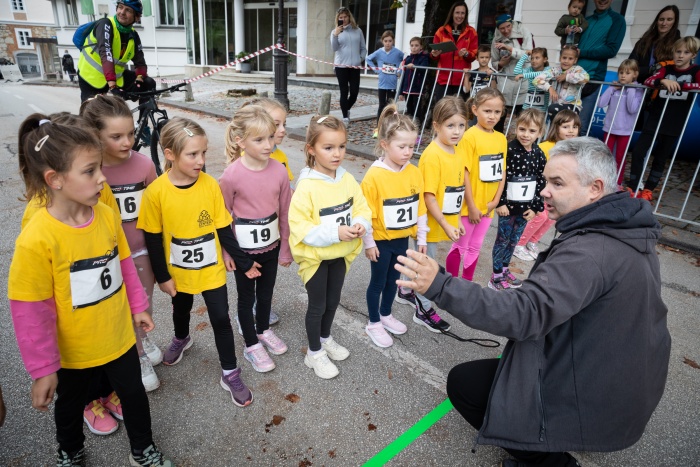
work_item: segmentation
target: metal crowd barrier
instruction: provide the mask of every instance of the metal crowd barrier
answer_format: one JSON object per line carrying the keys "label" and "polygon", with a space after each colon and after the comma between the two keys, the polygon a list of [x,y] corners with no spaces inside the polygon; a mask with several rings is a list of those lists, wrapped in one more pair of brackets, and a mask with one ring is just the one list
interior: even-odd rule
{"label": "metal crowd barrier", "polygon": [[[676,187],[669,187],[669,179],[677,163],[678,150],[686,132],[691,115],[697,103],[698,91],[683,91],[688,93],[686,99],[692,95],[690,110],[685,118],[681,133],[676,142],[658,197],[654,202],[654,212],[657,216],[695,225],[700,227],[700,222],[695,220],[700,212],[700,200],[698,196],[692,197],[700,166],[700,157],[697,162],[692,177],[684,191],[685,182]],[[420,156],[422,149],[433,135],[430,126],[426,134],[426,126],[431,120],[432,109],[437,101],[448,94],[449,89],[446,85],[441,95],[436,95],[438,90],[437,72],[448,73],[447,83],[451,82],[454,74],[459,74],[461,78],[457,94],[466,100],[468,97],[463,89],[462,84],[467,73],[461,69],[451,69],[431,67],[413,66],[408,90],[413,89],[418,71],[423,71],[418,95],[407,94],[406,99],[415,99],[415,109],[412,116],[415,120],[418,115],[422,115],[419,137],[424,144],[417,145],[413,153]],[[652,142],[646,153],[642,174],[635,188],[636,193],[641,189],[649,163],[669,101],[678,96],[667,96],[665,100],[659,123],[655,129]],[[523,95],[528,93],[529,80],[521,79],[518,84],[514,99],[504,124],[504,134],[508,135],[516,117],[515,112],[517,103]],[[605,86],[614,84],[606,81],[589,81],[589,83],[603,85],[598,87],[594,110],[588,126],[582,134],[589,135],[592,129],[596,111]],[[517,75],[495,72],[490,77],[486,86],[490,86],[495,78],[498,83],[498,89],[503,93],[508,79],[512,79]],[[661,212],[663,196],[673,196],[677,202],[680,195],[682,203],[676,212],[669,212],[669,208]],[[640,88],[644,90],[642,102],[635,118],[635,127],[644,110],[647,95],[655,90],[642,85],[626,85],[622,88]],[[402,92],[404,81],[409,74],[405,67],[398,82],[394,101],[398,102]],[[618,176],[626,167],[627,156],[634,137],[632,133],[625,149],[625,155],[618,169]],[[608,106],[607,113],[612,112],[611,129],[617,117],[621,99],[613,109]],[[555,90],[559,90],[560,83],[554,82]],[[582,85],[577,96],[577,102],[581,97]],[[687,173],[687,169],[677,169],[677,172]],[[476,89],[472,85],[472,94],[482,88]],[[603,141],[607,144],[608,136]]]}

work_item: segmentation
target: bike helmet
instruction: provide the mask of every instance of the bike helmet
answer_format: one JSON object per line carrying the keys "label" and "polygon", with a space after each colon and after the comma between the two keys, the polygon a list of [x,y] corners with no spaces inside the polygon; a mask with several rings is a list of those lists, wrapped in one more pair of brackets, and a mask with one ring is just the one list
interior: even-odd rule
{"label": "bike helmet", "polygon": [[133,9],[136,14],[141,15],[143,10],[142,2],[139,0],[117,0],[117,5],[122,4]]}

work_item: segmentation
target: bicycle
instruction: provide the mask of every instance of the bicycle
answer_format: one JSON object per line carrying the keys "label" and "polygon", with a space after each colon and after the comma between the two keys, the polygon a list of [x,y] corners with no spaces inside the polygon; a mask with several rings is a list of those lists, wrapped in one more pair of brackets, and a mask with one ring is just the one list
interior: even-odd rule
{"label": "bicycle", "polygon": [[[138,120],[135,132],[135,140],[132,149],[138,151],[144,146],[150,146],[150,154],[158,176],[163,173],[161,161],[165,162],[162,149],[160,145],[160,132],[169,119],[166,110],[159,108],[157,104],[157,96],[168,92],[185,91],[181,88],[185,87],[187,83],[179,83],[171,87],[165,89],[140,92],[135,92],[120,90],[117,94],[125,99],[133,99],[148,98],[147,101],[132,109],[132,114],[141,110],[141,115]],[[152,130],[148,127],[150,122]]]}

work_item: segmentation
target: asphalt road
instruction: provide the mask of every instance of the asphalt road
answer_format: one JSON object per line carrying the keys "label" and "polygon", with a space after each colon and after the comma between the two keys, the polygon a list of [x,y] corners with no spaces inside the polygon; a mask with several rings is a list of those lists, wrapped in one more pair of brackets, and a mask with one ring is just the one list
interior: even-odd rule
{"label": "asphalt road", "polygon": [[[236,334],[236,349],[245,379],[256,399],[249,408],[236,408],[218,383],[220,369],[206,312],[200,315],[201,298],[196,299],[190,328],[195,344],[176,367],[156,367],[162,387],[149,394],[156,443],[180,466],[274,466],[361,466],[445,399],[445,378],[451,367],[466,360],[496,357],[500,350],[484,348],[436,335],[412,323],[410,308],[396,304],[393,313],[409,326],[408,333],[396,339],[393,348],[377,349],[363,332],[367,317],[364,297],[369,274],[368,260],[360,256],[349,271],[332,335],[352,352],[349,359],[339,363],[340,375],[331,381],[320,380],[303,363],[306,340],[303,324],[307,296],[293,264],[289,269],[280,268],[273,305],[282,318],[275,330],[290,346],[287,354],[274,358],[277,368],[269,374],[256,373],[242,357],[242,339]],[[78,111],[78,89],[0,83],[0,296],[0,379],[9,413],[4,427],[0,428],[0,465],[33,466],[54,464],[55,440],[52,413],[39,413],[31,408],[29,397],[30,379],[24,369],[16,345],[7,302],[7,275],[23,209],[21,181],[17,173],[17,128],[24,117],[33,112]],[[698,465],[700,424],[700,370],[684,363],[684,358],[700,363],[700,278],[698,257],[659,247],[664,298],[669,308],[669,326],[674,340],[667,390],[640,443],[618,453],[574,453],[584,466],[661,466]],[[389,465],[490,466],[506,457],[504,450],[481,445],[471,454],[475,431],[453,410],[393,459]],[[123,425],[115,434],[101,438],[87,432],[88,466],[128,465],[128,443]],[[208,171],[217,178],[223,169],[223,132],[227,122],[174,109],[169,113],[197,119],[209,134]],[[163,293],[155,292],[155,342],[163,348],[173,336],[168,301]],[[490,269],[490,248],[496,231],[491,227],[477,272],[476,281],[485,285]],[[295,174],[305,165],[301,142],[287,140],[283,145]],[[344,166],[360,180],[371,162],[347,156]],[[455,333],[467,337],[494,337],[458,323],[445,314]],[[232,274],[228,282],[232,307],[237,303]],[[516,260],[512,266],[527,271],[528,265]]]}

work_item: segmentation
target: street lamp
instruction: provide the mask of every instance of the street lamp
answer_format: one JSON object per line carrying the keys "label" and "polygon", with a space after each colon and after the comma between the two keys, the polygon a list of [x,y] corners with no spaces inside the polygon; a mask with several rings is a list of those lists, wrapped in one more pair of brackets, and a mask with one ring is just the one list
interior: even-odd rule
{"label": "street lamp", "polygon": [[[288,54],[277,48],[273,50],[273,58],[274,80],[275,87],[274,92],[274,97],[284,105],[287,110],[289,110],[289,103],[287,87],[288,71]],[[284,45],[285,34],[284,31],[284,0],[279,0],[278,9],[278,21],[277,44],[281,46]]]}

